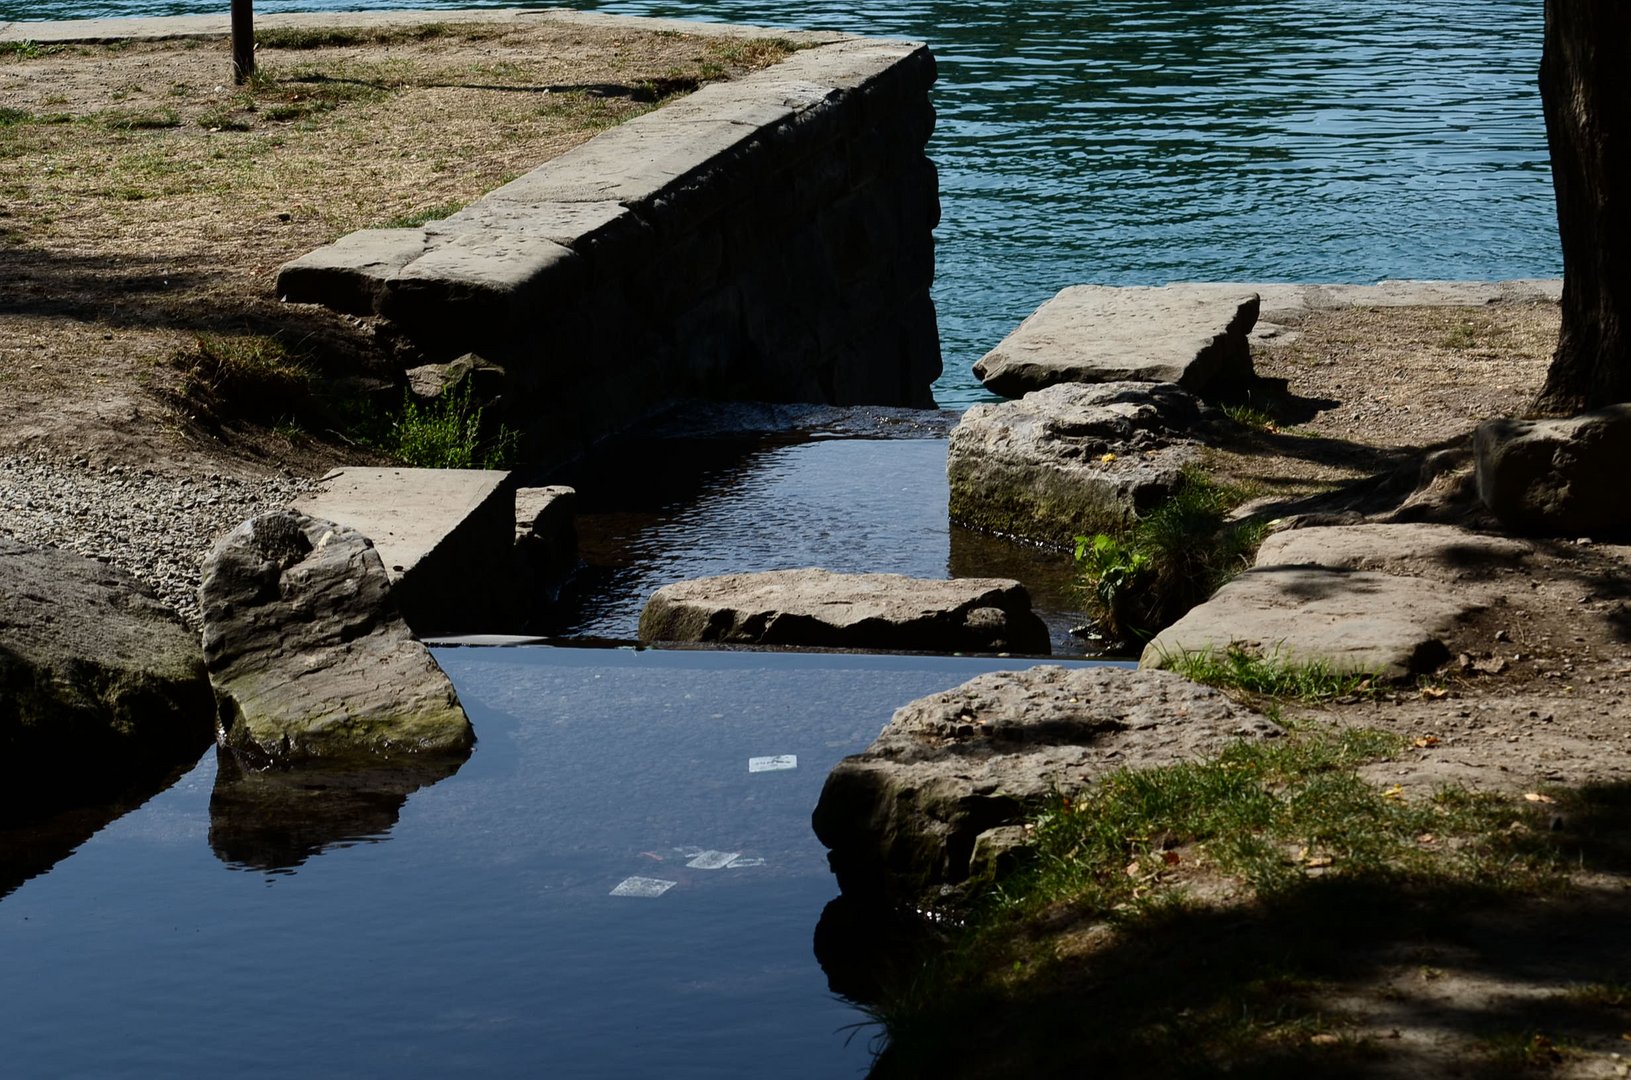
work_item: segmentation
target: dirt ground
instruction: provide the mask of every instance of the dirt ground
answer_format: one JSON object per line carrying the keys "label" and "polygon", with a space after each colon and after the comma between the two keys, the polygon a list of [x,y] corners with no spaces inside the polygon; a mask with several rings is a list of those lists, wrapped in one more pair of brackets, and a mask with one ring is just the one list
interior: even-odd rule
{"label": "dirt ground", "polygon": [[102,461],[307,473],[360,455],[331,429],[292,422],[251,425],[203,412],[182,392],[187,356],[199,337],[273,339],[301,360],[330,371],[369,372],[385,362],[388,348],[368,322],[278,302],[272,286],[280,264],[359,228],[409,223],[443,215],[610,127],[698,84],[772,64],[791,48],[781,42],[543,22],[438,24],[347,35],[262,31],[256,79],[235,87],[224,38],[0,49],[0,254],[7,266],[0,310],[0,453],[41,450]]}
{"label": "dirt ground", "polygon": [[[271,286],[279,264],[352,230],[457,206],[673,92],[772,60],[777,51],[665,34],[516,27],[306,49],[262,48],[263,80],[241,92],[230,84],[224,41],[139,44],[0,53],[0,243],[7,270],[0,294],[0,454],[46,453],[135,467],[310,475],[367,455],[331,432],[199,415],[181,392],[184,355],[200,335],[263,336],[366,367],[386,351],[370,323],[279,304]],[[1220,472],[1251,483],[1285,512],[1356,513],[1489,525],[1470,496],[1464,442],[1479,418],[1519,413],[1538,388],[1557,332],[1555,307],[1519,305],[1469,309],[1382,309],[1311,313],[1287,335],[1256,348],[1260,407],[1274,424],[1216,459]],[[1314,709],[1317,718],[1400,731],[1412,739],[1410,753],[1372,769],[1375,781],[1416,793],[1449,783],[1543,797],[1550,788],[1631,784],[1631,549],[1584,537],[1541,542],[1525,567],[1495,570],[1507,600],[1458,630],[1451,662],[1429,686]],[[1626,967],[1631,865],[1582,874],[1579,893],[1477,918],[1447,934],[1365,938],[1366,974],[1325,993],[1343,1045],[1383,1046],[1380,1058],[1343,1058],[1342,1075],[1487,1075],[1473,1032],[1480,1018],[1543,1039],[1516,1066],[1562,1076],[1625,1076],[1631,1051],[1631,968]],[[1590,1010],[1564,1009],[1579,986],[1610,986]],[[1448,451],[1431,483],[1419,483],[1424,458]],[[1134,961],[1158,959],[1159,941],[1138,946]],[[1369,477],[1392,477],[1344,492],[1339,486]]]}

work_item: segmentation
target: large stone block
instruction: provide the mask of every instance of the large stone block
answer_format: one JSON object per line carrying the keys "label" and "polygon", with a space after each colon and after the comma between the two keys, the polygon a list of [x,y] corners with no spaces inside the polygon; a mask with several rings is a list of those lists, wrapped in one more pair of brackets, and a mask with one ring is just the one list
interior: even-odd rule
{"label": "large stone block", "polygon": [[1031,393],[1017,401],[971,407],[951,434],[947,460],[951,519],[958,524],[1066,547],[1076,535],[1118,530],[1177,491],[1184,467],[1196,459],[1200,447],[1189,436],[1201,418],[1195,399],[1174,385],[1130,383],[1080,384],[1064,383]]}
{"label": "large stone block", "polygon": [[119,569],[65,551],[31,549],[0,538],[0,825],[16,814],[26,815],[85,798],[111,797],[155,774],[194,760],[214,736],[215,704],[195,635],[140,582]]}
{"label": "large stone block", "polygon": [[941,652],[1013,652],[1047,655],[1051,648],[1047,626],[1031,610],[1029,596],[1018,582],[1002,579],[921,580],[890,574],[840,574],[818,568],[710,577],[663,586],[651,597],[641,615],[639,633],[642,641],[703,642]]}
{"label": "large stone block", "polygon": [[1484,422],[1475,433],[1476,482],[1479,497],[1505,526],[1526,533],[1569,536],[1624,536],[1631,533],[1631,504],[1626,503],[1623,470],[1631,459],[1631,404],[1620,404],[1570,418],[1527,420],[1501,419]]}
{"label": "large stone block", "polygon": [[974,366],[975,374],[993,391],[1011,398],[1062,382],[1096,383],[1122,381],[1173,382],[1192,392],[1203,392],[1215,384],[1239,380],[1251,374],[1248,335],[1258,316],[1258,295],[1228,286],[1184,284],[1159,287],[1074,286],[1060,291]]}
{"label": "large stone block", "polygon": [[223,743],[251,767],[466,755],[475,737],[451,683],[397,613],[385,567],[371,542],[354,529],[285,509],[249,520],[222,539],[206,558],[200,596],[204,617],[203,649],[211,680],[228,704],[223,710]]}
{"label": "large stone block", "polygon": [[829,862],[846,897],[912,905],[933,904],[946,898],[979,872],[1000,872],[1014,841],[1013,828],[1053,793],[1076,793],[1118,769],[1171,764],[1218,752],[1235,739],[1272,737],[1280,732],[1273,724],[1215,691],[1164,672],[1141,672],[1112,667],[1068,669],[1044,666],[1024,671],[982,675],[955,689],[926,697],[899,709],[870,748],[841,762],[829,775],[812,818],[815,834],[830,849]]}

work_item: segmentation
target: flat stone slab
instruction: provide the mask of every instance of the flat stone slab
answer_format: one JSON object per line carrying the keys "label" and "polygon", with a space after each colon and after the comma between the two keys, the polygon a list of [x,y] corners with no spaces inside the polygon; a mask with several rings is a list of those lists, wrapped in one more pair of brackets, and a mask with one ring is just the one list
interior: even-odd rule
{"label": "flat stone slab", "polygon": [[1236,739],[1274,737],[1279,728],[1218,692],[1165,672],[1043,666],[1024,671],[984,674],[957,688],[920,699],[898,710],[870,748],[841,762],[828,777],[812,819],[816,834],[830,850],[829,861],[846,896],[883,899],[910,904],[933,902],[984,873],[1001,873],[1001,850],[1023,842],[1022,825],[1028,811],[1055,792],[1076,793],[1117,769],[1171,764],[1217,753]]}
{"label": "flat stone slab", "polygon": [[845,574],[813,569],[723,575],[663,586],[648,600],[639,622],[641,641],[702,642],[939,652],[1012,652],[1045,655],[1051,651],[1048,628],[1031,610],[1029,595],[1018,582],[1006,579],[925,580],[890,574]]}
{"label": "flat stone slab", "polygon": [[973,371],[990,390],[1011,398],[1063,382],[1097,383],[1123,381],[1175,383],[1192,392],[1201,392],[1216,382],[1246,377],[1251,371],[1247,336],[1258,318],[1259,298],[1255,292],[1227,285],[1181,284],[1158,287],[1114,287],[1083,285],[1066,288],[1049,300],[976,364]]}
{"label": "flat stone slab", "polygon": [[1631,510],[1626,505],[1624,468],[1631,459],[1631,404],[1620,404],[1568,418],[1527,420],[1501,419],[1481,423],[1474,437],[1475,473],[1478,497],[1504,525],[1520,532],[1557,536],[1624,536],[1631,532]]}
{"label": "flat stone slab", "polygon": [[1233,646],[1296,663],[1323,663],[1333,671],[1395,678],[1430,670],[1450,655],[1445,639],[1459,622],[1488,606],[1496,596],[1486,581],[1523,564],[1533,555],[1530,545],[1510,537],[1492,536],[1448,525],[1409,523],[1304,528],[1272,534],[1261,545],[1253,567],[1158,635],[1144,648],[1141,667],[1165,667],[1183,653],[1222,652]]}
{"label": "flat stone slab", "polygon": [[1191,437],[1202,421],[1196,401],[1174,384],[1113,383],[1091,384],[1064,383],[1027,394],[1021,400],[970,407],[950,437],[947,460],[950,517],[958,524],[1062,547],[1069,546],[1076,535],[1123,529],[1135,515],[1153,508],[1178,490],[1183,468],[1197,459],[1200,445]]}
{"label": "flat stone slab", "polygon": [[346,467],[327,474],[317,492],[295,502],[295,510],[349,527],[373,541],[404,617],[418,633],[495,629],[508,614],[502,575],[493,575],[493,567],[509,567],[515,532],[514,502],[508,471]]}

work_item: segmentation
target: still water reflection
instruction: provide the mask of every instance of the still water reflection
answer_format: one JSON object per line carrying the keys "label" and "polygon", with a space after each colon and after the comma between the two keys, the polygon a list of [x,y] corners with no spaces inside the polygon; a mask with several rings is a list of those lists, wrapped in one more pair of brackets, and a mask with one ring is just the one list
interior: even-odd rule
{"label": "still water reflection", "polygon": [[[458,685],[480,735],[476,752],[454,775],[409,794],[398,789],[358,816],[353,792],[337,794],[328,823],[308,810],[260,819],[246,845],[212,753],[175,786],[100,832],[71,857],[0,901],[0,1038],[7,1076],[288,1076],[835,1077],[865,1072],[868,1036],[847,1037],[863,1016],[832,995],[811,951],[812,933],[834,887],[808,818],[828,769],[843,755],[865,747],[898,704],[1004,665],[961,659],[552,649],[442,649],[436,655]],[[658,897],[609,895],[630,876],[674,883]],[[750,757],[796,755],[796,768],[750,773]]]}

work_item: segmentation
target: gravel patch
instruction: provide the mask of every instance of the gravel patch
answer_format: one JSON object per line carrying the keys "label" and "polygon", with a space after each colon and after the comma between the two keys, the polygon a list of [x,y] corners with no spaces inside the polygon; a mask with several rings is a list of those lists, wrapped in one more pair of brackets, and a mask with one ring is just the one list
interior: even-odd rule
{"label": "gravel patch", "polygon": [[249,479],[218,473],[186,474],[136,466],[100,466],[43,455],[0,457],[0,534],[27,545],[68,550],[118,566],[142,580],[194,630],[202,628],[197,596],[202,561],[218,537],[254,515],[283,506],[316,488],[316,481],[286,477]]}

